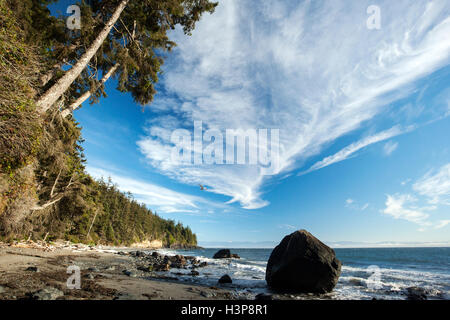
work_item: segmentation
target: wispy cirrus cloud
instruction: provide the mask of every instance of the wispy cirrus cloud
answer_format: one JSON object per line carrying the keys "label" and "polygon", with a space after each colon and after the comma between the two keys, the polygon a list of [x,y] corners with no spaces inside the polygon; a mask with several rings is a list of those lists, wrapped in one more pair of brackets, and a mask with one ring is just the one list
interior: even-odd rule
{"label": "wispy cirrus cloud", "polygon": [[[450,42],[450,3],[443,1],[378,1],[382,14],[382,30],[368,30],[366,26],[368,1],[349,2],[345,1],[254,1],[228,0],[220,3],[215,15],[203,17],[192,36],[186,39],[179,29],[173,34],[178,45],[173,58],[168,58],[162,83],[165,95],[156,97],[153,122],[149,126],[148,134],[138,141],[139,148],[150,164],[164,174],[184,183],[209,185],[209,191],[226,196],[246,209],[260,208],[269,204],[263,197],[263,187],[268,178],[262,175],[260,168],[244,166],[179,166],[168,156],[171,145],[167,140],[167,135],[171,130],[190,127],[194,120],[202,120],[207,128],[229,129],[248,128],[280,128],[280,174],[299,169],[306,160],[319,155],[336,140],[357,130],[371,132],[377,129],[373,122],[386,111],[388,104],[413,93],[416,81],[449,64]],[[361,138],[337,154],[325,158],[311,167],[307,172],[344,160],[371,144],[385,140],[402,133],[403,119],[400,115],[391,129],[379,128],[378,134]],[[424,106],[409,105],[409,114],[417,114],[410,110]],[[167,113],[178,121],[167,121]]]}
{"label": "wispy cirrus cloud", "polygon": [[435,227],[436,229],[440,229],[445,227],[450,224],[450,220],[441,220]]}
{"label": "wispy cirrus cloud", "polygon": [[290,231],[294,231],[300,229],[297,227],[292,225],[286,224],[282,224],[278,226],[278,228]]}
{"label": "wispy cirrus cloud", "polygon": [[[450,163],[436,170],[430,172],[418,180],[413,184],[412,188],[415,193],[414,195],[408,194],[403,194],[387,195],[387,199],[385,205],[384,214],[390,215],[397,219],[404,219],[422,226],[421,231],[425,231],[425,227],[433,226],[437,229],[446,227],[450,222],[450,220],[442,220],[431,222],[431,213],[443,206],[450,206]],[[423,197],[422,205],[419,205],[420,202],[418,197]]]}
{"label": "wispy cirrus cloud", "polygon": [[389,156],[396,150],[397,150],[399,144],[397,143],[399,142],[388,141],[383,147],[383,151],[385,155],[385,156]]}
{"label": "wispy cirrus cloud", "polygon": [[413,185],[413,189],[419,194],[428,198],[428,202],[434,205],[441,204],[446,205],[450,205],[450,163],[443,166],[438,170],[432,171],[428,173]]}
{"label": "wispy cirrus cloud", "polygon": [[390,129],[371,136],[367,137],[348,146],[344,148],[335,154],[327,157],[311,166],[309,169],[303,172],[299,173],[299,175],[303,175],[323,168],[331,165],[345,160],[354,155],[354,154],[370,145],[386,140],[399,135],[405,132],[398,127],[395,127]]}
{"label": "wispy cirrus cloud", "polygon": [[206,211],[205,207],[209,209],[213,207],[218,208],[223,208],[223,205],[212,202],[203,198],[179,192],[151,183],[145,182],[135,179],[107,170],[89,166],[86,168],[90,175],[97,179],[106,179],[111,178],[112,180],[122,192],[130,192],[139,201],[145,204],[150,208],[158,212],[169,213],[200,213],[200,211]]}
{"label": "wispy cirrus cloud", "polygon": [[360,204],[355,200],[351,198],[350,198],[345,201],[345,207],[350,208],[355,210],[364,211],[371,205],[368,203]]}

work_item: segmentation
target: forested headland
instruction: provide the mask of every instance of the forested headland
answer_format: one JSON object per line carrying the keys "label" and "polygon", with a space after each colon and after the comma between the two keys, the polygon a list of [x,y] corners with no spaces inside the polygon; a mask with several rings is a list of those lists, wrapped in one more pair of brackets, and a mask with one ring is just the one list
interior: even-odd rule
{"label": "forested headland", "polygon": [[0,240],[24,239],[43,240],[64,239],[76,242],[122,245],[161,239],[164,246],[196,246],[197,240],[190,228],[171,220],[163,219],[127,194],[121,193],[112,181],[97,181],[87,174],[84,167],[85,159],[82,146],[82,129],[71,113],[85,103],[95,103],[106,97],[105,82],[115,79],[119,91],[133,95],[137,107],[151,103],[156,91],[154,86],[162,69],[164,54],[168,54],[176,44],[168,38],[168,32],[180,25],[188,37],[203,13],[212,13],[217,5],[206,0],[101,0],[81,1],[77,3],[81,11],[81,29],[68,30],[65,18],[52,16],[47,6],[57,0],[0,0]]}

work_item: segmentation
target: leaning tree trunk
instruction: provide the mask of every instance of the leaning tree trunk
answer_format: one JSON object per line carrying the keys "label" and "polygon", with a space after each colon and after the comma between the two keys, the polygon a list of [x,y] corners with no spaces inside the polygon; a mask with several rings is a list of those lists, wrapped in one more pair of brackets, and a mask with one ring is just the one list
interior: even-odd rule
{"label": "leaning tree trunk", "polygon": [[104,42],[114,25],[118,20],[129,1],[130,0],[122,0],[107,23],[103,29],[88,49],[74,66],[60,79],[49,89],[41,96],[37,102],[38,110],[41,113],[46,112],[67,90],[70,86],[87,66],[90,61]]}
{"label": "leaning tree trunk", "polygon": [[[62,117],[66,117],[70,114],[76,109],[80,107],[82,103],[83,103],[99,88],[97,87],[95,88],[90,90],[86,92],[75,101],[66,109],[61,112]],[[100,82],[100,85],[104,85],[109,79],[116,71],[120,65],[119,63],[116,63],[103,77]]]}

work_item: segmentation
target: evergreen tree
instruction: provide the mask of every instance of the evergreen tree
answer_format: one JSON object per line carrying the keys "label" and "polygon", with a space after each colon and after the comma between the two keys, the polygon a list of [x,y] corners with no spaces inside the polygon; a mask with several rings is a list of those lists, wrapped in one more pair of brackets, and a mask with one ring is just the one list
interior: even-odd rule
{"label": "evergreen tree", "polygon": [[[169,40],[166,33],[177,25],[183,26],[185,32],[189,34],[204,11],[213,11],[215,5],[205,0],[154,0],[128,0],[119,16],[121,0],[92,0],[89,4],[83,1],[79,3],[83,13],[83,29],[67,33],[64,20],[51,15],[47,6],[55,0],[0,0],[0,237],[10,239],[32,234],[32,238],[49,240],[60,238],[74,241],[116,244],[128,244],[149,240],[162,240],[164,245],[196,245],[196,238],[192,231],[181,224],[165,220],[132,198],[130,194],[122,194],[111,181],[95,181],[85,171],[80,126],[72,119],[59,116],[59,109],[44,113],[36,111],[35,96],[43,97],[76,69],[81,71],[63,93],[67,101],[74,102],[91,94],[94,100],[102,95],[104,83],[115,71],[119,79],[119,90],[132,93],[137,103],[150,102],[155,92],[153,87],[162,63],[159,51],[169,51],[175,44]],[[114,24],[96,50],[92,50],[108,22],[115,20]],[[82,69],[77,65],[91,50],[93,55]],[[75,66],[64,73],[61,68],[67,65]],[[95,80],[97,75],[102,75],[104,81]]]}
{"label": "evergreen tree", "polygon": [[[176,45],[168,37],[167,32],[180,24],[189,35],[204,12],[213,12],[217,4],[206,0],[94,0],[88,5],[82,1],[80,5],[83,9],[82,24],[83,28],[78,36],[74,35],[67,45],[77,47],[76,56],[67,56],[62,63],[74,65],[71,69],[66,72],[44,91],[37,101],[40,113],[45,112],[53,105],[66,93],[73,89],[79,95],[71,94],[76,97],[72,102],[71,109],[77,108],[76,104],[85,99],[79,99],[84,96],[94,94],[94,99],[103,94],[103,84],[116,72],[119,79],[118,89],[123,92],[130,92],[137,103],[143,105],[151,102],[155,93],[154,85],[157,81],[163,60],[158,52],[170,50]],[[90,41],[89,45],[79,46],[80,42]],[[101,80],[94,80],[100,75],[104,75]]]}

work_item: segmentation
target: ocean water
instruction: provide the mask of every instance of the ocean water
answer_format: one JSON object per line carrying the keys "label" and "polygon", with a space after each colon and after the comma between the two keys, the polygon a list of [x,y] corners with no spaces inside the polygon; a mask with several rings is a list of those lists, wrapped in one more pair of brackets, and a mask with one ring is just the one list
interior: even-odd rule
{"label": "ocean water", "polygon": [[[343,264],[340,279],[334,291],[321,298],[326,299],[406,299],[405,291],[409,287],[416,286],[429,290],[428,299],[450,299],[450,248],[358,248],[346,249],[335,249],[337,257]],[[233,280],[233,284],[228,286],[238,294],[250,297],[263,292],[270,292],[266,285],[265,278],[266,265],[273,249],[230,249],[232,253],[237,253],[242,259],[212,259],[213,255],[220,249],[207,248],[188,251],[157,250],[161,253],[168,255],[178,254],[196,256],[199,260],[208,262],[208,267],[196,269],[201,273],[197,278],[187,275],[191,270],[173,269],[167,273],[186,273],[186,276],[176,275],[182,281],[207,285],[217,285],[217,280],[224,274],[230,275]],[[292,298],[312,298],[299,295],[289,296]]]}

